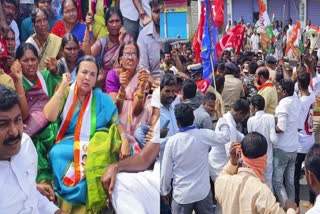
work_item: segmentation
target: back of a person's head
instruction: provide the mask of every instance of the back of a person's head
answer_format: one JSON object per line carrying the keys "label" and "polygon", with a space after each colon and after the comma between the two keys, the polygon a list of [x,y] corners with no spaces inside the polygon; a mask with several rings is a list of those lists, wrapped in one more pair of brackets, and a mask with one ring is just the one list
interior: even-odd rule
{"label": "back of a person's head", "polygon": [[288,79],[282,79],[279,83],[283,90],[285,90],[288,96],[292,96],[294,93],[294,82],[292,80]]}
{"label": "back of a person's head", "polygon": [[234,102],[232,106],[232,109],[236,112],[242,112],[244,114],[248,113],[250,110],[250,106],[248,101],[244,99],[240,98],[240,99]]}
{"label": "back of a person's head", "polygon": [[205,102],[213,100],[215,101],[216,99],[216,95],[212,92],[208,92],[204,95],[203,102],[203,103],[207,103]]}
{"label": "back of a person's head", "polygon": [[250,159],[255,159],[261,157],[266,154],[267,150],[267,141],[265,137],[261,134],[257,132],[251,132],[250,134],[249,132],[241,142],[241,148],[244,156]]}
{"label": "back of a person's head", "polygon": [[299,84],[301,88],[307,90],[309,86],[310,82],[310,74],[306,72],[300,72],[298,76],[298,80],[297,78]]}
{"label": "back of a person's head", "polygon": [[190,79],[186,79],[183,84],[182,91],[183,91],[183,95],[184,99],[188,99],[192,98],[196,96],[197,86],[194,80]]}
{"label": "back of a person's head", "polygon": [[161,91],[164,87],[165,86],[175,86],[177,83],[175,76],[171,73],[166,73],[161,79],[160,85],[160,89]]}
{"label": "back of a person's head", "polygon": [[265,106],[265,101],[263,97],[260,95],[258,94],[251,97],[251,102],[252,106],[257,108],[259,110],[264,110]]}
{"label": "back of a person's head", "polygon": [[250,74],[255,74],[258,67],[257,63],[255,62],[250,62],[248,66],[249,75]]}
{"label": "back of a person's head", "polygon": [[185,127],[190,126],[193,124],[194,120],[193,108],[189,105],[184,103],[180,103],[180,104],[175,105],[174,111],[176,119],[177,122],[180,127]]}
{"label": "back of a person's head", "polygon": [[220,74],[216,76],[215,77],[216,90],[220,93],[222,93],[224,86],[225,79],[223,75]]}
{"label": "back of a person's head", "polygon": [[319,182],[320,180],[320,144],[314,144],[310,149],[306,156],[305,161],[305,165],[306,169],[310,171],[315,175]]}
{"label": "back of a person's head", "polygon": [[15,105],[19,104],[19,98],[16,92],[11,88],[2,84],[0,84],[0,111],[7,111],[14,107]]}
{"label": "back of a person's head", "polygon": [[269,76],[269,72],[267,68],[268,67],[259,67],[258,70],[258,74],[259,76],[263,76],[264,78],[264,79],[268,80],[270,75]]}

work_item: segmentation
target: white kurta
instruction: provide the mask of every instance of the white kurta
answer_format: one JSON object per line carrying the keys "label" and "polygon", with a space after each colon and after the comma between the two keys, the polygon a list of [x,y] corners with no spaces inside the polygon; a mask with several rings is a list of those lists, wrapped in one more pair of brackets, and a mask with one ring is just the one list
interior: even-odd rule
{"label": "white kurta", "polygon": [[[118,174],[116,180],[113,192],[112,193],[112,204],[117,214],[138,213],[149,214],[160,213],[160,161],[159,159],[155,162],[153,170],[147,170],[142,172],[134,173],[128,173],[122,172]],[[154,128],[154,132],[153,137],[150,142],[153,143],[160,143],[160,121],[159,119]]]}
{"label": "white kurta", "polygon": [[37,169],[38,157],[33,143],[31,139],[28,135],[24,134],[23,135],[21,143],[21,148],[18,154],[12,157],[10,161],[0,161],[0,213],[8,213],[31,214],[53,214],[58,208],[44,196],[37,191],[36,184]]}

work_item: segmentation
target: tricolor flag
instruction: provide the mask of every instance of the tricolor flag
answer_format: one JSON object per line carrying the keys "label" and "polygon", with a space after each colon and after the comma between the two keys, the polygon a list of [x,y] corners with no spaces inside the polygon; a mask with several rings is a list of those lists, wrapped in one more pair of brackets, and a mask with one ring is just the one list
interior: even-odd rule
{"label": "tricolor flag", "polygon": [[271,40],[273,43],[275,39],[275,37],[273,33],[273,29],[271,24],[270,19],[268,14],[264,3],[263,0],[258,0],[259,8],[259,23],[261,40],[263,49],[265,50],[269,49],[268,48]]}
{"label": "tricolor flag", "polygon": [[300,35],[301,25],[299,20],[297,20],[295,25],[290,34],[290,36],[287,41],[286,51],[286,55],[290,58],[288,59],[299,59],[300,54],[299,45],[301,35],[300,37]]}

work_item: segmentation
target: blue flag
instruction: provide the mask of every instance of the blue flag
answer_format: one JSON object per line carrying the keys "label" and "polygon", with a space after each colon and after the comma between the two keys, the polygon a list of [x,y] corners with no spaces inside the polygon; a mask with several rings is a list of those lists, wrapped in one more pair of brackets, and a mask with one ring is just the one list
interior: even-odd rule
{"label": "blue flag", "polygon": [[217,60],[216,55],[216,51],[215,47],[217,34],[217,30],[214,23],[213,17],[211,13],[211,7],[209,1],[210,0],[205,0],[205,6],[206,10],[204,27],[203,32],[203,37],[201,47],[201,51],[202,49],[201,55],[203,67],[203,78],[209,80],[212,84],[213,78],[213,68],[216,63]]}

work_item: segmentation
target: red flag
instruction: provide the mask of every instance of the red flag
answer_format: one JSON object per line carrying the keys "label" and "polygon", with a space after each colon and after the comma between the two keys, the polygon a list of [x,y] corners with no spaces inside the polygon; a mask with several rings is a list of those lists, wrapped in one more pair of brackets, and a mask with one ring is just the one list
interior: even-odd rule
{"label": "red flag", "polygon": [[238,55],[240,53],[240,49],[242,45],[245,29],[246,28],[242,25],[240,23],[233,28],[218,42],[216,46],[217,56],[219,58],[222,52],[225,48],[235,48]]}
{"label": "red flag", "polygon": [[194,35],[193,40],[192,46],[196,57],[196,61],[197,63],[201,62],[201,46],[203,34],[203,29],[205,17],[205,9],[204,4],[202,4],[201,9],[200,19],[199,22],[198,27]]}
{"label": "red flag", "polygon": [[215,0],[214,3],[213,8],[213,12],[214,20],[216,27],[220,27],[223,26],[224,22],[224,0]]}

